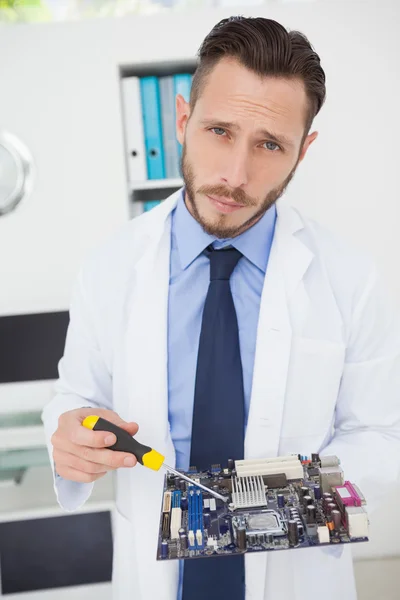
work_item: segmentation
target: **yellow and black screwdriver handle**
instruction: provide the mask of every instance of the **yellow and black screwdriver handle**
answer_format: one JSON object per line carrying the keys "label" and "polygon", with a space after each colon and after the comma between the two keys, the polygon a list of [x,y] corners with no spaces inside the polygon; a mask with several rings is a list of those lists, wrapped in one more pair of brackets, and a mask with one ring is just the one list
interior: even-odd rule
{"label": "yellow and black screwdriver handle", "polygon": [[109,449],[133,454],[137,459],[140,464],[153,470],[158,471],[164,462],[164,456],[150,447],[140,443],[126,431],[105,419],[98,416],[93,415],[87,417],[83,420],[82,425],[87,428],[96,431],[106,431],[115,434],[117,439],[116,443],[108,447]]}

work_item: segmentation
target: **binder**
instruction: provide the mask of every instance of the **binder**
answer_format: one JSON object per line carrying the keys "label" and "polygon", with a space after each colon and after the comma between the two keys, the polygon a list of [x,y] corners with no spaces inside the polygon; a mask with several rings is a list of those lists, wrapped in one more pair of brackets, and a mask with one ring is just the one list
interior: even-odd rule
{"label": "binder", "polygon": [[[176,122],[175,100],[177,94],[181,94],[184,98],[187,103],[190,98],[190,94],[192,79],[192,74],[188,73],[184,73],[182,74],[176,74],[173,76],[174,80],[174,119]],[[178,153],[178,163],[179,165],[182,153],[182,146],[177,139],[176,142]]]}
{"label": "binder", "polygon": [[129,181],[142,181],[147,179],[146,155],[142,115],[139,78],[133,76],[122,79],[121,89],[122,93],[122,109],[125,128],[125,147],[127,171]]}
{"label": "binder", "polygon": [[179,159],[176,131],[176,112],[175,107],[174,84],[173,76],[161,76],[159,80],[161,104],[161,111],[165,168],[165,174],[166,178],[180,178]]}
{"label": "binder", "polygon": [[161,111],[159,85],[158,78],[154,76],[140,77],[140,85],[142,112],[146,153],[147,179],[161,179],[165,178],[164,160],[164,154],[162,136]]}
{"label": "binder", "polygon": [[158,200],[155,200],[151,201],[145,201],[144,204],[144,212],[148,212],[149,211],[153,208],[161,203],[162,202]]}

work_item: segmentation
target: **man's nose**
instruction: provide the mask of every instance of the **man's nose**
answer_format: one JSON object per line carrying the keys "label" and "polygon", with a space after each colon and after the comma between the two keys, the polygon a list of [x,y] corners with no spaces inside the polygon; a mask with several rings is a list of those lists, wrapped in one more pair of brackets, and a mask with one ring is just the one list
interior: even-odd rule
{"label": "man's nose", "polygon": [[221,180],[231,188],[233,189],[242,187],[248,183],[249,175],[249,155],[247,149],[238,146],[233,148],[228,154],[223,169],[222,168]]}

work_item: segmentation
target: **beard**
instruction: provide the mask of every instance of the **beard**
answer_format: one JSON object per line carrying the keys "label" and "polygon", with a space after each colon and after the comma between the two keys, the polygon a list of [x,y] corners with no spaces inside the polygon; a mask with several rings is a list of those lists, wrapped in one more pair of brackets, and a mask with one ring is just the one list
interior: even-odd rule
{"label": "beard", "polygon": [[[226,239],[236,237],[248,229],[263,217],[267,211],[282,195],[293,177],[297,167],[298,160],[289,175],[280,186],[270,191],[261,203],[256,199],[248,197],[243,190],[239,189],[230,193],[224,186],[201,186],[197,191],[195,188],[195,179],[194,170],[187,156],[186,144],[183,145],[181,160],[181,172],[185,187],[186,197],[188,204],[188,208],[191,214],[202,227],[205,232],[220,239]],[[244,206],[250,206],[258,207],[255,213],[243,223],[237,225],[227,224],[227,216],[223,214],[211,221],[201,216],[196,198],[196,193],[199,193],[212,196],[220,196],[229,198]]]}

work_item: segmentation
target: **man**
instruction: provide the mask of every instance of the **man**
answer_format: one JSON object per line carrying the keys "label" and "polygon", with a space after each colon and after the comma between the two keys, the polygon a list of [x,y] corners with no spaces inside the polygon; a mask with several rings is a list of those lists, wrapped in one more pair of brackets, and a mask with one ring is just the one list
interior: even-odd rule
{"label": "man", "polygon": [[85,429],[81,424],[85,416],[96,413],[120,425],[140,440],[166,455],[166,463],[181,468],[235,459],[317,452],[338,455],[347,477],[357,482],[367,497],[370,512],[398,475],[400,450],[398,391],[400,387],[399,330],[372,263],[328,231],[278,201],[317,134],[308,132],[325,99],[325,76],[316,53],[304,36],[268,19],[235,17],[219,22],[203,42],[189,103],[177,96],[177,136],[183,145],[182,168],[184,187],[150,212],[132,221],[88,259],[80,273],[71,306],[71,319],[55,399],[44,409],[43,418],[56,473],[55,487],[61,507],[74,511],[90,496],[94,480],[117,468],[114,597],[119,600],[176,599],[216,598],[270,600],[277,598],[309,599],[311,581],[326,599],[356,599],[350,547],[289,552],[261,553],[225,559],[159,562],[155,558],[164,473],[136,467],[134,457],[107,449],[114,436]]}

